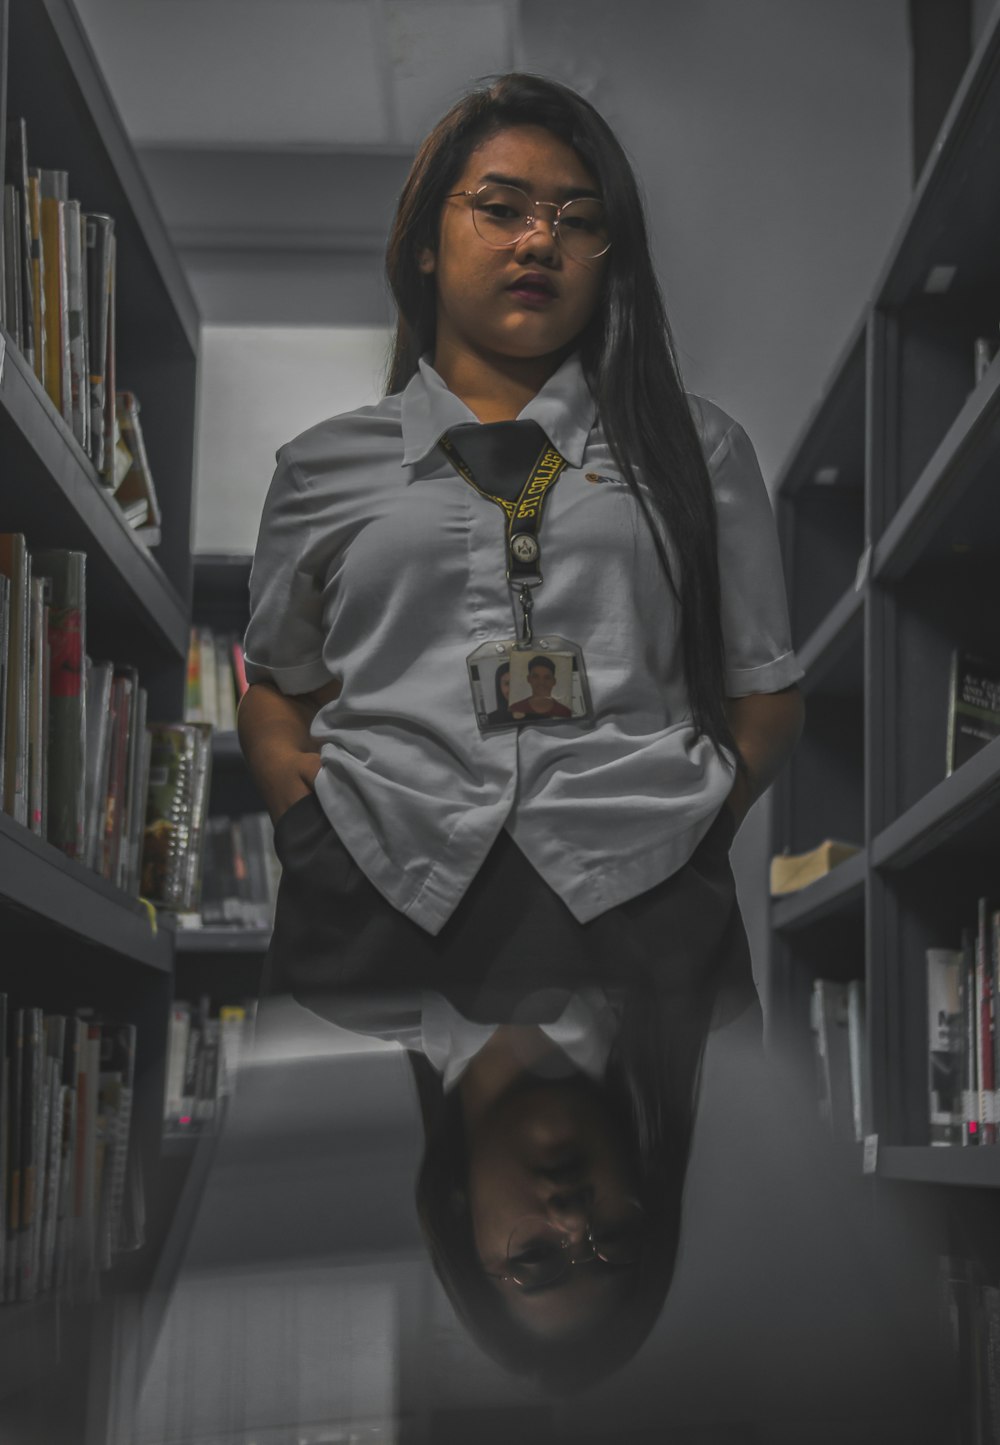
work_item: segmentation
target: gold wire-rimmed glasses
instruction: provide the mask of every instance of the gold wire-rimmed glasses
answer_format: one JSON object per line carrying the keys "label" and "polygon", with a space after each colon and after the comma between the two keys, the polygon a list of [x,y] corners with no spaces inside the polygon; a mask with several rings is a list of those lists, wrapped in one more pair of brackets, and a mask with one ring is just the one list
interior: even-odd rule
{"label": "gold wire-rimmed glasses", "polygon": [[576,197],[561,204],[533,200],[520,187],[496,183],[487,183],[475,190],[464,190],[450,194],[449,198],[470,197],[473,222],[477,234],[492,249],[507,249],[516,246],[524,235],[535,228],[540,219],[539,208],[554,213],[547,221],[564,254],[576,260],[598,259],[611,248],[604,202],[595,197]]}
{"label": "gold wire-rimmed glasses", "polygon": [[599,1262],[613,1268],[623,1268],[636,1263],[641,1255],[647,1224],[645,1212],[637,1200],[629,1199],[613,1208],[598,1203],[587,1223],[582,1243],[576,1243],[569,1229],[546,1216],[530,1215],[519,1220],[509,1236],[506,1257],[507,1273],[489,1276],[504,1282],[513,1282],[528,1291],[543,1289],[559,1280],[572,1265]]}

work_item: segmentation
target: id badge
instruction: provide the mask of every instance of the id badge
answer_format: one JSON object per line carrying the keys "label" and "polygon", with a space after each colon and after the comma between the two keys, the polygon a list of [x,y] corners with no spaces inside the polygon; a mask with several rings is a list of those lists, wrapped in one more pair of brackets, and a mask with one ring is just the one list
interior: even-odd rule
{"label": "id badge", "polygon": [[514,727],[541,726],[570,721],[584,723],[592,721],[592,710],[582,650],[564,637],[545,635],[523,644],[511,639],[486,642],[469,655],[467,662],[474,709],[480,731],[485,733]]}

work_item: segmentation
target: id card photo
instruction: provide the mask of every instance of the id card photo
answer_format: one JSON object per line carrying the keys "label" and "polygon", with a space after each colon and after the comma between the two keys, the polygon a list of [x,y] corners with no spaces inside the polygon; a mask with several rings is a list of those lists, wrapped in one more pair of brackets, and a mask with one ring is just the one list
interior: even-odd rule
{"label": "id card photo", "polygon": [[527,646],[487,644],[468,659],[474,706],[481,731],[589,718],[590,710],[582,658],[578,650],[564,639],[544,638]]}

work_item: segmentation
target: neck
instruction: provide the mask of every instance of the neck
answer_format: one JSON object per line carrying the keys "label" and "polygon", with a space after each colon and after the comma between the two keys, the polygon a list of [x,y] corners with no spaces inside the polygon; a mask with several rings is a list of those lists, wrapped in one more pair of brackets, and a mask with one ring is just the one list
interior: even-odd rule
{"label": "neck", "polygon": [[514,420],[564,361],[568,352],[564,350],[537,358],[512,358],[471,352],[441,339],[436,349],[433,360],[434,368],[448,387],[474,414],[481,423]]}
{"label": "neck", "polygon": [[466,1126],[473,1127],[494,1103],[516,1080],[541,1059],[557,1051],[558,1047],[536,1025],[500,1025],[487,1043],[469,1063],[458,1086]]}

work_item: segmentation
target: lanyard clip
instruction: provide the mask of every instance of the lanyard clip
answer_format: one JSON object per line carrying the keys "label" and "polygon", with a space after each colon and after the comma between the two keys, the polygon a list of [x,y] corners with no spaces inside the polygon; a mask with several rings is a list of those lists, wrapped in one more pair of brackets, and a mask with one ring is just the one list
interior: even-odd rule
{"label": "lanyard clip", "polygon": [[533,637],[531,619],[533,604],[531,588],[527,583],[523,583],[519,591],[518,600],[522,610],[522,620],[521,643],[530,644]]}

